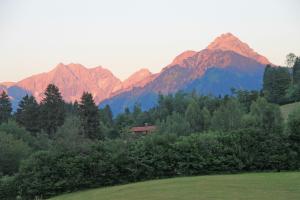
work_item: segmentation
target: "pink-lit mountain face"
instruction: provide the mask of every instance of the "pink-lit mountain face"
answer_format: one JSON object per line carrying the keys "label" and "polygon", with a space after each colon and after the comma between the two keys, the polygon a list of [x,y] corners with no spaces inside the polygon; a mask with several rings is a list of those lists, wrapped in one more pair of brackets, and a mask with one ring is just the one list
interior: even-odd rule
{"label": "pink-lit mountain face", "polygon": [[118,90],[121,86],[121,81],[112,74],[109,70],[99,67],[88,69],[83,66],[79,64],[73,64],[65,65],[60,62],[54,69],[47,73],[38,74],[20,81],[16,85],[29,91],[39,100],[43,99],[43,94],[46,87],[51,83],[55,84],[59,88],[61,93],[63,97],[66,101],[72,101],[79,100],[83,92],[87,91],[93,94],[96,102],[100,102],[102,100],[109,97],[111,93]]}
{"label": "pink-lit mountain face", "polygon": [[241,41],[231,33],[225,33],[227,34],[223,34],[215,39],[206,49],[213,50],[232,51],[249,58],[253,59],[262,64],[270,64],[270,63],[266,57],[262,56],[257,53],[252,49],[245,43]]}

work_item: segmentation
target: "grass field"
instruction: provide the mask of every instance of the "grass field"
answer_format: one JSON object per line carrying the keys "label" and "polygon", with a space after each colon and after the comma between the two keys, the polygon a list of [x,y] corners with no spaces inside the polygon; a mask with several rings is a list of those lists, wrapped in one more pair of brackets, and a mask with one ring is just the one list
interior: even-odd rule
{"label": "grass field", "polygon": [[287,104],[280,107],[282,114],[285,120],[288,118],[289,112],[290,114],[292,110],[293,111],[295,108],[300,107],[300,102],[296,102],[296,103]]}
{"label": "grass field", "polygon": [[53,200],[300,200],[300,172],[283,172],[279,173],[256,173],[229,175],[220,175],[176,178],[151,181],[137,183],[111,187],[83,191],[64,195],[50,199]]}

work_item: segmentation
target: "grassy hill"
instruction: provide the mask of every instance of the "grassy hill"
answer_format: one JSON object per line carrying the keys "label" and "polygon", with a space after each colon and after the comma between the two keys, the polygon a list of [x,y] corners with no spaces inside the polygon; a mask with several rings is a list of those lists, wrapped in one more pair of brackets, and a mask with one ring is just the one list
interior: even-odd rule
{"label": "grassy hill", "polygon": [[300,200],[300,172],[285,172],[283,173],[255,173],[232,175],[222,175],[204,176],[192,177],[176,178],[143,182],[125,185],[89,190],[68,194],[53,198],[50,200],[136,200],[207,200],[211,199],[216,200],[258,200],[262,199],[267,200]]}
{"label": "grassy hill", "polygon": [[300,107],[300,102],[294,102],[296,103],[287,104],[280,107],[281,109],[282,114],[285,120],[286,119],[287,119],[290,112],[294,110],[295,108]]}

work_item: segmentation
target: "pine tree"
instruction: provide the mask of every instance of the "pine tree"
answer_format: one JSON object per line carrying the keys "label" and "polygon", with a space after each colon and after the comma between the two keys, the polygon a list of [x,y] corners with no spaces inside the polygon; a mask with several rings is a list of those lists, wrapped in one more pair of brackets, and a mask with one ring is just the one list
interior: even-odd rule
{"label": "pine tree", "polygon": [[42,129],[51,136],[54,134],[59,126],[63,125],[65,117],[65,113],[64,102],[58,88],[53,84],[49,84],[44,94],[45,96],[41,103],[40,110],[40,124]]}
{"label": "pine tree", "polygon": [[31,132],[32,133],[36,133],[40,130],[39,117],[39,106],[36,100],[33,96],[31,96],[25,95],[21,101],[20,100],[19,106],[16,113],[16,119],[17,123],[25,127],[27,131]]}
{"label": "pine tree", "polygon": [[4,91],[3,91],[0,96],[0,124],[6,122],[8,122],[9,117],[10,118],[12,110],[12,106],[9,98],[6,92]]}
{"label": "pine tree", "polygon": [[92,139],[103,139],[103,136],[100,129],[99,110],[95,103],[91,94],[86,92],[84,92],[81,98],[81,101],[79,107],[79,113],[81,124],[82,132],[85,137]]}

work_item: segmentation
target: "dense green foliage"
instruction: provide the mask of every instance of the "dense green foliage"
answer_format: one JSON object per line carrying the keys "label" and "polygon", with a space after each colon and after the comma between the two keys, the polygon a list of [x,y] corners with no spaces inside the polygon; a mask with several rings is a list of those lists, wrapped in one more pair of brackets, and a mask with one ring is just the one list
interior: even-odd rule
{"label": "dense green foliage", "polygon": [[288,121],[288,130],[290,134],[289,135],[289,139],[293,156],[295,156],[295,158],[293,159],[296,163],[294,164],[297,166],[299,166],[300,158],[300,121],[300,107],[297,108],[297,109],[292,112],[289,116]]}
{"label": "dense green foliage", "polygon": [[[133,110],[125,109],[123,113],[113,118],[111,110],[109,106],[100,109],[95,105],[92,95],[88,93],[84,93],[79,103],[64,103],[58,89],[55,85],[49,85],[45,92],[45,97],[39,104],[32,96],[25,96],[21,102],[16,113],[12,115],[9,109],[0,127],[0,190],[6,197],[0,195],[0,199],[18,198],[22,199],[45,198],[59,194],[89,188],[119,184],[166,177],[238,172],[274,170],[300,170],[300,108],[291,113],[286,121],[282,118],[279,105],[269,102],[282,103],[289,98],[290,85],[294,85],[295,77],[291,78],[288,71],[283,68],[266,67],[264,92],[233,90],[233,95],[224,97],[204,96],[179,92],[173,95],[159,95],[157,106],[147,111],[142,111],[139,105],[135,105]],[[156,131],[149,134],[135,134],[129,130],[134,126],[144,126],[145,124],[156,125]],[[2,106],[10,107],[9,99],[3,94]]]}

